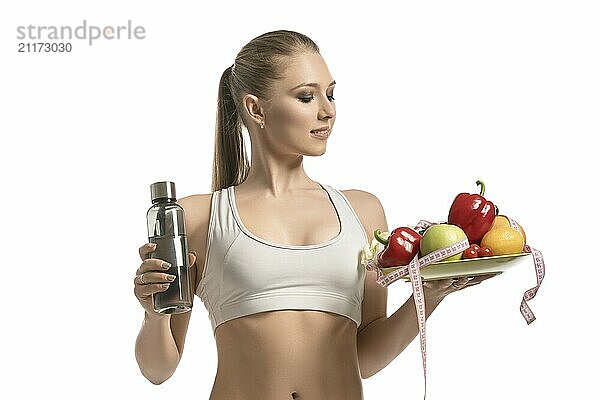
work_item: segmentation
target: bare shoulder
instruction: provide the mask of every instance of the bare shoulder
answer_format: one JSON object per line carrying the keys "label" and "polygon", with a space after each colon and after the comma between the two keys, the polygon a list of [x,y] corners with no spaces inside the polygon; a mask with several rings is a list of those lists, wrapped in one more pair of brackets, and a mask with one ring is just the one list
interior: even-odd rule
{"label": "bare shoulder", "polygon": [[378,197],[370,192],[358,189],[350,189],[341,191],[346,197],[359,218],[369,237],[369,241],[373,239],[373,234],[375,229],[387,230],[387,224],[383,207]]}
{"label": "bare shoulder", "polygon": [[[188,251],[195,253],[197,258],[194,267],[195,271],[190,271],[197,274],[198,277],[202,275],[204,256],[206,252],[206,242],[208,231],[208,226],[210,218],[211,202],[212,193],[206,194],[196,194],[184,197],[178,200],[178,202],[184,210],[186,228],[188,243]],[[194,290],[196,287],[199,279],[194,279]]]}
{"label": "bare shoulder", "polygon": [[190,225],[186,225],[186,229],[191,230],[197,229],[199,224],[209,221],[206,214],[210,211],[211,193],[206,194],[197,194],[191,195],[178,199],[178,203],[183,207],[186,219],[186,224],[189,220]]}
{"label": "bare shoulder", "polygon": [[379,198],[375,195],[367,191],[362,190],[358,189],[349,189],[345,190],[341,190],[348,199],[353,203],[353,207],[355,201],[357,206],[365,205],[373,205],[378,203],[380,204]]}

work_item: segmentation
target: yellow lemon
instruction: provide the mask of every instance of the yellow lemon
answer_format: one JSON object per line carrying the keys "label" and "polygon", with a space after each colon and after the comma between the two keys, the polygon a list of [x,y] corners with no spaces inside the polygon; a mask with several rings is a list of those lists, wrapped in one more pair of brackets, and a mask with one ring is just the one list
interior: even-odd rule
{"label": "yellow lemon", "polygon": [[500,255],[521,254],[525,243],[523,235],[514,228],[501,226],[492,229],[485,234],[481,241],[481,246],[489,247],[492,251],[494,256]]}
{"label": "yellow lemon", "polygon": [[[500,227],[511,227],[510,223],[507,216],[503,215],[499,215],[494,218],[493,224],[490,230]],[[526,235],[524,230],[521,225],[517,223],[518,226],[521,234],[523,235],[524,243],[526,243]]]}

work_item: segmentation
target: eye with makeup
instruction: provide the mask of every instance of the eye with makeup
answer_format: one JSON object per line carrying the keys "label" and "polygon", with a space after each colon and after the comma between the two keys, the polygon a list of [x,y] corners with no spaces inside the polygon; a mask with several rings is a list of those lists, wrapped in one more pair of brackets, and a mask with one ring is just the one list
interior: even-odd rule
{"label": "eye with makeup", "polygon": [[[306,103],[307,103],[314,99],[314,96],[312,96],[312,93],[307,93],[302,95],[304,96],[298,98],[301,102]],[[328,95],[327,97],[330,101],[334,101],[333,92],[332,95]]]}

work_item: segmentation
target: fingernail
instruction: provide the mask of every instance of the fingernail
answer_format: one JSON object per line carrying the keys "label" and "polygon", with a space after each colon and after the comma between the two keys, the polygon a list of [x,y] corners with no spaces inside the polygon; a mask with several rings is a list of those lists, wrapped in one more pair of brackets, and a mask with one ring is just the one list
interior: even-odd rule
{"label": "fingernail", "polygon": [[163,269],[164,268],[167,269],[171,267],[171,264],[167,262],[163,262],[161,265]]}
{"label": "fingernail", "polygon": [[174,275],[168,275],[167,278],[167,280],[172,281],[176,278],[175,277]]}
{"label": "fingernail", "polygon": [[156,247],[156,244],[154,243],[149,243],[148,242],[147,247],[152,248]]}

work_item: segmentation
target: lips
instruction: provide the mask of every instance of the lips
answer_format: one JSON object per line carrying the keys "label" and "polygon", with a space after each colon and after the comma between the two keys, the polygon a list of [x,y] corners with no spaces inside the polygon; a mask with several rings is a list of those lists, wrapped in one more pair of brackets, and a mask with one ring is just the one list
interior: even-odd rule
{"label": "lips", "polygon": [[311,136],[312,136],[319,139],[326,139],[328,138],[330,134],[330,130],[312,130],[314,131],[310,131]]}

